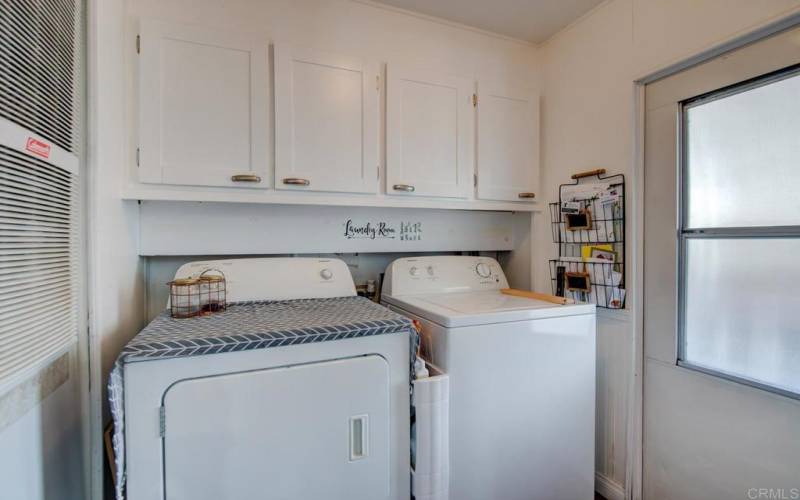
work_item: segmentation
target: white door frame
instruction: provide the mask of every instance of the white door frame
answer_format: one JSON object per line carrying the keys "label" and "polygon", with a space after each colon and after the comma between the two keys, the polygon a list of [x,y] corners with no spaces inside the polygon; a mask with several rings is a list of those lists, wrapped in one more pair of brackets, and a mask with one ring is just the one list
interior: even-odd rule
{"label": "white door frame", "polygon": [[645,89],[646,85],[670,76],[781,32],[800,27],[800,9],[778,20],[770,20],[757,26],[750,32],[738,35],[701,51],[694,55],[633,79],[632,96],[634,102],[633,181],[635,195],[632,201],[631,220],[633,247],[631,264],[633,271],[633,292],[630,296],[631,303],[634,346],[633,355],[633,370],[629,384],[629,394],[626,473],[626,500],[639,500],[643,499],[643,407],[644,327],[643,290],[644,278],[643,253],[644,243],[642,238],[644,227],[644,179]]}

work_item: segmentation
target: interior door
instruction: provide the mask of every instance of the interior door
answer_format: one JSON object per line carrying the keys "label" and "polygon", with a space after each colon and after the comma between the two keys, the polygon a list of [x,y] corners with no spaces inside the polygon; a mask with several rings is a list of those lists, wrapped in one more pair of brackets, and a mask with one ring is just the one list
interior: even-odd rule
{"label": "interior door", "polygon": [[789,498],[800,497],[800,371],[798,363],[800,337],[795,316],[800,300],[796,285],[800,278],[796,256],[800,248],[800,176],[797,138],[800,134],[800,75],[790,67],[800,62],[796,30],[778,35],[647,86],[645,108],[644,222],[644,349],[643,482],[645,499],[661,500]]}
{"label": "interior door", "polygon": [[477,197],[481,199],[508,201],[534,201],[539,183],[539,115],[538,96],[532,93],[523,85],[501,85],[480,81],[478,87],[477,118],[478,125],[477,130],[478,151],[477,164]]}
{"label": "interior door", "polygon": [[145,183],[262,188],[269,187],[268,166],[268,44],[239,34],[148,20],[141,23],[139,47],[139,150],[137,155],[139,179]]}
{"label": "interior door", "polygon": [[362,357],[180,381],[164,394],[164,429],[165,490],[167,500],[269,499],[274,500],[320,499],[341,500],[375,500],[389,496],[389,366],[381,356],[371,355]]}
{"label": "interior door", "polygon": [[276,189],[365,193],[376,193],[378,184],[378,66],[360,58],[278,44],[275,49],[276,151]]}
{"label": "interior door", "polygon": [[387,68],[387,194],[466,198],[472,189],[474,156],[474,111],[473,102],[474,82],[468,79],[400,68],[392,65]]}

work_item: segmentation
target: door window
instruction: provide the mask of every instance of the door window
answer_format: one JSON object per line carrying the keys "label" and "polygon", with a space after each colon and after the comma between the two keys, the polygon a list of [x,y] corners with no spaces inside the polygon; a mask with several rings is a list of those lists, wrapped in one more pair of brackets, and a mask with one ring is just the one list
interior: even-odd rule
{"label": "door window", "polygon": [[682,102],[682,164],[680,236],[681,283],[679,288],[680,310],[679,364],[794,397],[800,398],[800,323],[794,316],[800,309],[800,133],[800,70],[796,68],[776,73]]}

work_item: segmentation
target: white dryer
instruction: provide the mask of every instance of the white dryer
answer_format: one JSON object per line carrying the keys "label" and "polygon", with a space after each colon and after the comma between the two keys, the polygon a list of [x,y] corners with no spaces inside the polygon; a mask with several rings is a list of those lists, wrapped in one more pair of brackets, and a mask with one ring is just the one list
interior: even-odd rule
{"label": "white dryer", "polygon": [[594,498],[595,360],[595,306],[590,304],[561,305],[503,294],[500,290],[509,286],[499,263],[488,257],[440,256],[405,258],[394,261],[386,271],[381,300],[392,309],[422,323],[422,354],[449,375],[450,448],[449,491],[451,500],[589,500]]}
{"label": "white dryer", "polygon": [[176,278],[195,276],[210,268],[221,270],[227,278],[229,308],[224,312],[202,318],[174,319],[163,313],[126,346],[113,372],[109,393],[118,433],[115,438],[122,481],[126,481],[128,500],[316,499],[361,500],[409,500],[409,390],[411,321],[357,295],[348,268],[340,259],[268,258],[195,262],[179,268]]}

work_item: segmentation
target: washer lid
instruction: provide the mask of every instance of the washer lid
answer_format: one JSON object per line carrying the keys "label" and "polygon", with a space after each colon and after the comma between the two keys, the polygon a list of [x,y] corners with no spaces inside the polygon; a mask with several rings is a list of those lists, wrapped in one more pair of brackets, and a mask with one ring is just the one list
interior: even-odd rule
{"label": "washer lid", "polygon": [[586,314],[595,314],[595,304],[558,305],[548,302],[503,294],[498,291],[410,295],[393,297],[385,295],[384,300],[388,303],[396,306],[446,327],[453,327],[499,323]]}

